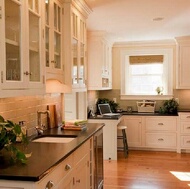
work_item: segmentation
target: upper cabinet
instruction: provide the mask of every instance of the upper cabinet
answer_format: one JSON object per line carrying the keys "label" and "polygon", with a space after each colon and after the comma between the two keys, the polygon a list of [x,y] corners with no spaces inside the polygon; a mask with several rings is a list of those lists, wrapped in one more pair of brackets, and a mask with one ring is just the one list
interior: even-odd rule
{"label": "upper cabinet", "polygon": [[29,0],[25,1],[21,0],[2,0],[0,3],[0,21],[1,41],[0,45],[1,49],[0,60],[1,58],[1,65],[0,69],[1,73],[1,97],[7,97],[11,96],[22,95],[43,94],[45,90],[44,83],[44,72],[42,46],[43,43],[41,23],[41,4],[39,0]]}
{"label": "upper cabinet", "polygon": [[177,70],[176,77],[176,88],[179,89],[190,89],[190,73],[189,75],[190,69],[190,36],[186,37],[180,37],[176,38],[177,44],[177,61],[176,72]]}
{"label": "upper cabinet", "polygon": [[101,31],[97,31],[93,32],[88,32],[88,82],[88,90],[107,90],[112,89],[112,44],[106,37],[106,33]]}
{"label": "upper cabinet", "polygon": [[45,12],[44,16],[45,26],[45,54],[46,74],[46,79],[56,79],[60,81],[60,82],[64,82],[63,58],[64,51],[63,50],[63,5],[62,1],[56,0],[44,0],[45,6]]}
{"label": "upper cabinet", "polygon": [[[86,54],[87,49],[86,38],[86,20],[88,16],[91,11],[84,1],[69,0],[64,3],[64,27],[68,29],[64,31],[64,42],[65,62],[64,66],[67,71],[66,76],[68,75],[69,76],[64,78],[66,78],[66,83],[71,83],[73,91],[78,92],[82,91],[86,91],[87,74],[86,59],[87,59]],[[66,68],[70,66],[70,71],[68,71],[69,69]],[[68,62],[71,62],[71,65],[68,64]],[[70,76],[71,74],[71,80],[69,80]]]}

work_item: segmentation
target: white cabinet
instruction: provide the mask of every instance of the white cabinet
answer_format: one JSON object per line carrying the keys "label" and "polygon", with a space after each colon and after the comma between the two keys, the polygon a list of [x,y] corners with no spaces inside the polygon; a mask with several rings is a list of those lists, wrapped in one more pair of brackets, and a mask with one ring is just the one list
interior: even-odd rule
{"label": "white cabinet", "polygon": [[179,89],[190,89],[190,74],[189,76],[190,68],[190,61],[189,57],[190,53],[190,36],[186,37],[180,37],[176,38],[177,44],[177,61],[176,72],[177,70],[176,77],[177,75],[176,82],[176,88]]}
{"label": "white cabinet", "polygon": [[0,23],[1,39],[1,53],[0,57],[2,62],[1,65],[1,97],[7,97],[11,96],[22,95],[43,94],[45,90],[44,83],[44,70],[43,61],[42,44],[45,42],[41,35],[42,31],[42,17],[41,4],[39,0],[16,1],[14,0],[0,0],[1,13]]}
{"label": "white cabinet", "polygon": [[117,125],[120,123],[121,119],[88,119],[88,122],[91,123],[103,123],[106,125],[103,128],[103,159],[106,160],[117,160]]}
{"label": "white cabinet", "polygon": [[[127,126],[126,132],[127,136],[128,146],[131,147],[138,147],[142,146],[142,117],[138,116],[123,116],[123,124]],[[121,147],[123,144],[120,144]],[[122,141],[120,142],[122,143]]]}
{"label": "white cabinet", "polygon": [[91,168],[90,166],[90,162],[92,162],[93,155],[91,154],[92,150],[91,148],[93,148],[92,143],[93,138],[91,138],[83,144],[75,151],[68,157],[63,161],[53,168],[52,167],[51,171],[38,182],[24,181],[17,181],[9,180],[11,181],[4,180],[0,180],[0,189],[8,188],[13,189],[43,189],[47,188],[51,189],[87,189],[92,188],[92,183],[90,183],[91,175],[93,170],[91,165]]}
{"label": "white cabinet", "polygon": [[166,116],[150,116],[145,118],[145,145],[146,147],[157,148],[176,149],[177,147],[177,115],[176,117],[170,116],[172,117]]}
{"label": "white cabinet", "polygon": [[98,32],[88,32],[88,82],[88,90],[102,90],[111,89],[112,87],[112,44],[108,39],[107,41],[105,32],[101,32],[96,31]]}
{"label": "white cabinet", "polygon": [[71,1],[65,1],[64,6],[64,27],[68,31],[64,31],[64,43],[65,63],[64,68],[67,70],[65,78],[66,83],[70,83],[72,86],[73,91],[77,92],[82,91],[86,91],[86,81],[87,77],[86,68],[86,48],[87,50],[86,41],[86,20],[88,16],[91,11],[85,2],[82,3],[82,5],[79,1],[75,1],[69,0]]}
{"label": "white cabinet", "polygon": [[178,152],[181,152],[181,150],[186,149],[190,149],[190,112],[179,112],[179,122],[180,126],[179,141]]}
{"label": "white cabinet", "polygon": [[63,39],[64,41],[63,34],[63,28],[66,29],[63,25],[63,4],[62,2],[58,0],[54,0],[48,1],[44,0],[45,9],[44,9],[45,35],[45,53],[46,73],[46,79],[56,79],[60,81],[61,82],[63,82],[64,78],[63,63],[63,52],[64,54],[63,47]]}

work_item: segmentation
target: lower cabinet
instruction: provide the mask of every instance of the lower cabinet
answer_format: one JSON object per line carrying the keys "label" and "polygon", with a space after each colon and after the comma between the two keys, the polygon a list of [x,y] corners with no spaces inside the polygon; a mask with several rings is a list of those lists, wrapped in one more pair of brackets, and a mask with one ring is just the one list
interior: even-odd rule
{"label": "lower cabinet", "polygon": [[56,166],[53,170],[39,181],[38,182],[24,181],[14,181],[0,180],[0,189],[33,189],[88,189],[93,188],[92,184],[93,184],[92,180],[90,183],[91,176],[93,170],[92,167],[93,159],[93,154],[91,154],[93,150],[90,148],[93,148],[93,138],[91,138],[83,144],[67,158]]}
{"label": "lower cabinet", "polygon": [[178,116],[123,116],[123,120],[122,124],[123,124],[127,126],[127,131],[126,129],[128,144],[129,148],[146,149],[157,149],[172,150],[176,150],[177,148],[177,132],[178,134],[177,126]]}
{"label": "lower cabinet", "polygon": [[145,145],[146,147],[159,148],[164,148],[174,150],[177,148],[177,116],[150,116],[145,118]]}
{"label": "lower cabinet", "polygon": [[[126,125],[127,127],[126,131],[128,144],[129,147],[138,147],[142,146],[142,117],[140,116],[123,116],[123,121],[120,123]],[[123,141],[118,141],[118,146],[120,142],[121,144],[122,142]],[[123,145],[122,143],[121,145]]]}
{"label": "lower cabinet", "polygon": [[178,151],[180,154],[182,150],[190,150],[190,112],[179,112],[179,126],[180,124],[179,138],[180,138],[178,146]]}

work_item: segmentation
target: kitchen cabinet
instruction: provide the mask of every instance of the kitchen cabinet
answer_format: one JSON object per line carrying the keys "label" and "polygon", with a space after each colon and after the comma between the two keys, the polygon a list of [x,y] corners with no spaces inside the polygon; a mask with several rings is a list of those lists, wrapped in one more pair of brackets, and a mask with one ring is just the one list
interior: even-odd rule
{"label": "kitchen cabinet", "polygon": [[190,148],[190,112],[179,112],[179,123],[180,127],[179,134],[179,138],[178,151],[180,154],[182,150],[189,150]]}
{"label": "kitchen cabinet", "polygon": [[176,38],[177,44],[177,61],[176,72],[177,70],[176,77],[177,75],[176,82],[176,88],[179,89],[190,89],[190,74],[189,76],[190,68],[190,62],[189,58],[190,50],[190,36],[186,37],[178,37]]}
{"label": "kitchen cabinet", "polygon": [[0,0],[1,15],[0,22],[1,37],[2,39],[0,45],[2,52],[0,56],[2,62],[1,67],[1,97],[5,97],[21,95],[44,94],[45,89],[44,84],[44,72],[42,46],[44,40],[41,34],[42,32],[41,21],[42,23],[42,17],[41,4],[39,0],[18,1],[14,0]]}
{"label": "kitchen cabinet", "polygon": [[[87,49],[86,38],[86,20],[88,16],[91,11],[85,2],[79,3],[79,1],[71,0],[70,1],[66,1],[64,4],[64,27],[67,28],[67,31],[64,31],[64,44],[65,50],[64,48],[65,56],[65,63],[64,67],[68,68],[70,65],[70,71],[68,71],[64,74],[71,76],[70,81],[67,76],[65,77],[67,83],[71,83],[73,91],[76,92],[86,91],[87,68],[86,67],[86,53]],[[71,64],[67,66],[68,62],[71,62]]]}
{"label": "kitchen cabinet", "polygon": [[45,14],[44,12],[45,32],[45,53],[46,73],[46,79],[56,79],[63,83],[64,81],[63,59],[63,53],[64,55],[63,46],[63,39],[64,41],[63,34],[63,27],[64,29],[63,22],[63,2],[58,0],[51,0],[46,1],[44,0],[44,8]]}
{"label": "kitchen cabinet", "polygon": [[15,181],[11,180],[7,182],[7,180],[0,180],[0,188],[5,189],[3,188],[18,189],[16,188],[25,189],[43,189],[47,188],[51,189],[76,189],[74,188],[81,189],[87,189],[92,188],[92,182],[90,182],[90,178],[93,170],[91,165],[91,169],[90,167],[90,162],[92,162],[93,155],[92,154],[91,155],[93,146],[92,145],[93,138],[91,138],[84,143],[76,150],[63,161],[57,165],[53,167],[47,175],[43,177],[40,181],[36,182],[28,181]]}
{"label": "kitchen cabinet", "polygon": [[105,90],[112,89],[112,44],[106,37],[106,33],[104,32],[98,31],[96,32],[88,32],[88,90]]}
{"label": "kitchen cabinet", "polygon": [[[121,126],[122,124],[127,126],[126,132],[127,136],[128,146],[131,147],[141,147],[142,145],[142,117],[140,116],[123,116],[122,118],[123,120],[123,124],[122,122]],[[120,144],[118,141],[118,146],[123,146],[122,141],[120,141]],[[122,135],[120,134],[119,134],[120,136]]]}
{"label": "kitchen cabinet", "polygon": [[153,116],[149,117],[146,117],[145,120],[145,138],[146,138],[145,142],[145,146],[148,147],[155,148],[176,149],[177,147],[177,116],[173,117],[163,116]]}

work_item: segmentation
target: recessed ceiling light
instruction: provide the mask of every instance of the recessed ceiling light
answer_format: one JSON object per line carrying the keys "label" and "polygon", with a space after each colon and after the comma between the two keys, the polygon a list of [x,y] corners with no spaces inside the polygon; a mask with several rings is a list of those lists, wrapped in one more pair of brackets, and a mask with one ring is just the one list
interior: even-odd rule
{"label": "recessed ceiling light", "polygon": [[160,21],[164,19],[163,17],[157,17],[153,18],[153,21]]}

